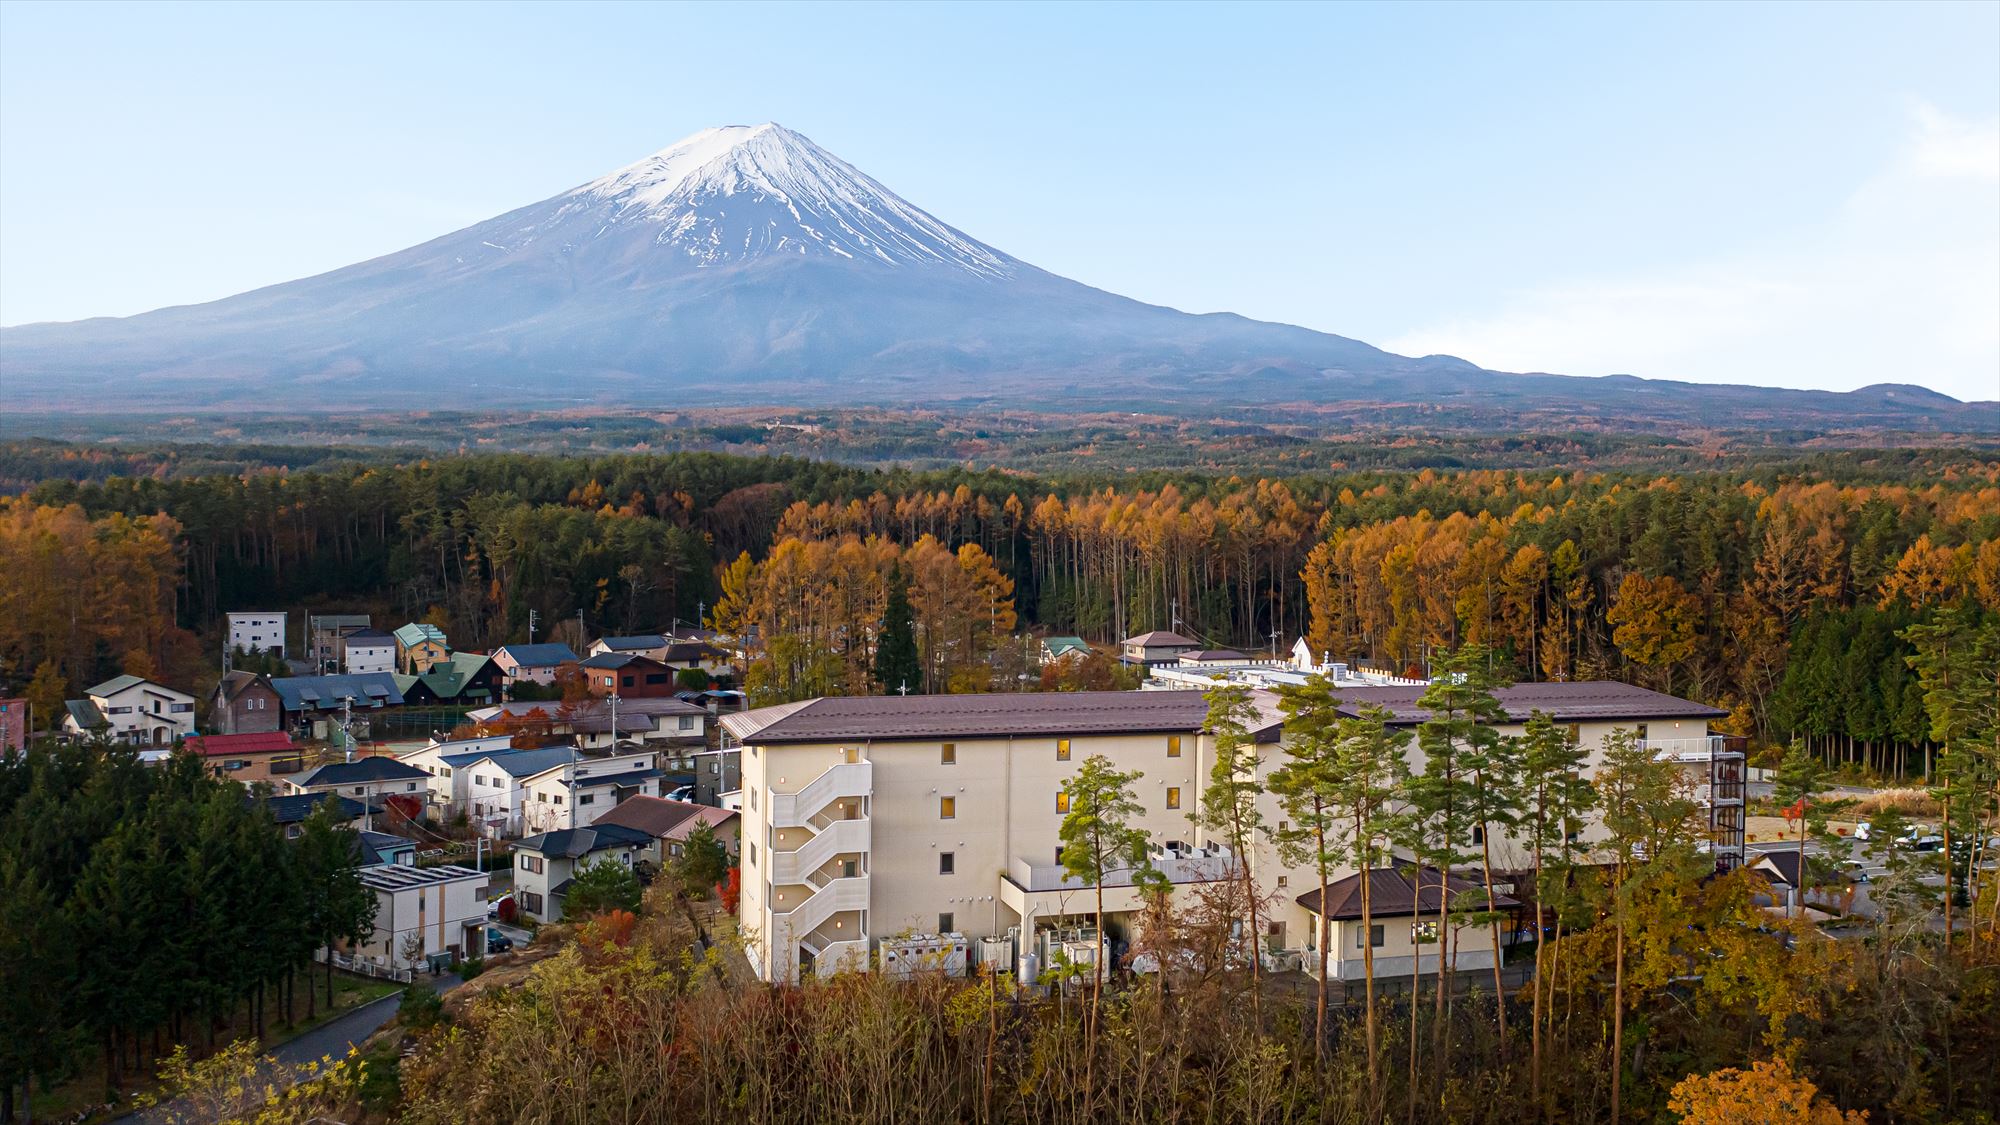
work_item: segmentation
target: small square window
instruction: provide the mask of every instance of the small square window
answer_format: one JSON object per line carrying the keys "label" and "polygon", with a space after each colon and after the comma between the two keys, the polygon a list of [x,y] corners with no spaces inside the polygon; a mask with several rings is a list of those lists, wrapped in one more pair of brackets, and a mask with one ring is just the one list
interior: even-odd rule
{"label": "small square window", "polygon": [[1284,888],[1288,886],[1288,876],[1280,875],[1277,878],[1277,886],[1280,888]]}
{"label": "small square window", "polygon": [[[1381,925],[1371,925],[1367,931],[1367,945],[1379,948],[1385,945],[1385,927]],[[1355,948],[1363,948],[1363,930],[1357,926],[1354,932],[1355,936]]]}
{"label": "small square window", "polygon": [[1070,795],[1065,791],[1059,791],[1056,796],[1056,811],[1059,813],[1067,813],[1070,809]]}
{"label": "small square window", "polygon": [[938,918],[938,934],[954,932],[955,927],[955,919],[953,913],[939,913]]}
{"label": "small square window", "polygon": [[1058,761],[1067,761],[1071,759],[1071,740],[1066,738],[1057,740],[1056,757]]}
{"label": "small square window", "polygon": [[955,852],[942,852],[939,856],[939,874],[944,875],[955,874]]}
{"label": "small square window", "polygon": [[1177,735],[1172,735],[1167,737],[1167,757],[1172,758],[1177,758],[1181,756],[1181,746],[1182,748],[1181,736]]}
{"label": "small square window", "polygon": [[1479,846],[1484,844],[1485,840],[1485,830],[1483,826],[1475,826],[1472,831],[1471,841],[1474,846]]}
{"label": "small square window", "polygon": [[1166,793],[1166,807],[1170,810],[1179,809],[1181,805],[1181,787],[1168,787]]}
{"label": "small square window", "polygon": [[940,819],[955,819],[955,797],[940,797],[939,810]]}

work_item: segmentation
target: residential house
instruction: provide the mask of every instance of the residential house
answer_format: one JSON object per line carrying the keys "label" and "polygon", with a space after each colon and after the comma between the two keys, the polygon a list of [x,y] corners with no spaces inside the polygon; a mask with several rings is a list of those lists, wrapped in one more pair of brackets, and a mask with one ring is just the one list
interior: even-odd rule
{"label": "residential house", "polygon": [[247,611],[226,613],[226,642],[228,651],[250,654],[271,653],[282,659],[286,653],[287,613],[275,611]]}
{"label": "residential house", "polygon": [[1070,636],[1051,636],[1043,639],[1040,644],[1040,653],[1041,663],[1047,664],[1073,655],[1081,658],[1089,656],[1092,650],[1090,645],[1080,637]]}
{"label": "residential house", "polygon": [[721,806],[721,794],[739,790],[741,786],[741,751],[739,747],[724,747],[715,749],[703,749],[692,755],[696,803],[709,806]]}
{"label": "residential house", "polygon": [[0,697],[0,755],[24,749],[28,739],[30,716],[30,706],[25,699],[19,698]]}
{"label": "residential house", "polygon": [[704,708],[672,697],[622,698],[618,700],[594,699],[568,704],[549,701],[514,701],[469,711],[466,718],[475,723],[511,722],[529,734],[572,737],[585,750],[608,750],[618,743],[636,741],[692,749],[705,745],[708,713]]}
{"label": "residential house", "polygon": [[700,670],[715,680],[734,676],[733,654],[705,641],[677,641],[667,644],[658,660],[674,670]]}
{"label": "residential house", "polygon": [[607,654],[637,655],[658,661],[663,660],[671,640],[665,636],[656,634],[628,636],[611,636],[601,637],[588,646],[586,657]]}
{"label": "residential house", "polygon": [[[1407,978],[1412,974],[1437,973],[1442,955],[1451,957],[1458,971],[1490,969],[1502,954],[1487,923],[1451,924],[1450,911],[1484,909],[1485,895],[1483,882],[1441,873],[1436,867],[1403,864],[1369,870],[1369,919],[1364,924],[1361,897],[1362,874],[1358,872],[1328,883],[1323,908],[1320,888],[1316,885],[1295,898],[1305,913],[1302,962],[1309,973],[1318,973],[1319,916],[1325,914],[1328,924],[1328,975],[1336,980],[1362,979],[1368,946],[1373,948],[1374,973],[1379,977]],[[1521,905],[1510,896],[1496,893],[1491,906],[1497,911],[1515,911]],[[1448,895],[1447,916],[1441,928],[1438,916],[1441,897]],[[1439,935],[1448,930],[1449,943],[1439,942]]]}
{"label": "residential house", "polygon": [[696,804],[647,796],[635,796],[619,803],[594,821],[592,827],[618,825],[646,833],[653,841],[645,857],[658,865],[669,862],[682,854],[682,846],[693,831],[706,825],[724,846],[733,864],[740,851],[739,829],[740,817],[735,811]]}
{"label": "residential house", "polygon": [[1204,647],[1200,642],[1170,631],[1156,630],[1126,638],[1120,642],[1121,660],[1124,664],[1147,666],[1178,661],[1183,653],[1200,650]]}
{"label": "residential house", "polygon": [[167,746],[194,732],[195,697],[140,676],[122,675],[89,688],[83,699],[67,701],[63,730],[76,737],[101,730],[115,740],[134,745]]}
{"label": "residential house", "polygon": [[371,624],[370,616],[354,614],[322,614],[307,616],[307,656],[318,674],[330,674],[342,671],[338,642],[345,636],[356,631],[368,629]]}
{"label": "residential house", "polygon": [[[1085,894],[1059,863],[1059,830],[1068,805],[1063,784],[1090,757],[1103,754],[1123,770],[1142,771],[1135,822],[1157,842],[1153,863],[1174,884],[1212,882],[1251,864],[1265,888],[1282,896],[1261,937],[1266,950],[1301,950],[1316,917],[1294,897],[1319,882],[1309,865],[1290,865],[1267,840],[1240,857],[1193,823],[1216,757],[1201,691],[1146,691],[822,698],[747,711],[720,719],[730,744],[742,747],[743,930],[757,939],[752,960],[765,980],[788,981],[848,964],[866,964],[885,934],[960,932],[972,939],[1012,940],[1020,969],[1034,969],[1057,929],[1073,930]],[[1586,749],[1593,770],[1613,730],[1637,731],[1663,757],[1684,739],[1707,743],[1707,723],[1722,711],[1616,682],[1523,684],[1495,693],[1506,713],[1498,733],[1516,736],[1534,711],[1549,715]],[[1379,705],[1394,725],[1409,728],[1427,718],[1420,684],[1342,688],[1347,714]],[[1253,692],[1252,750],[1269,769],[1283,761],[1284,718],[1275,693]],[[1105,900],[1110,936],[1130,938],[1143,903],[1129,872],[1110,881]],[[1496,868],[1529,867],[1521,841],[1509,835],[1490,842]],[[1289,815],[1267,794],[1260,810],[1266,823],[1280,826]],[[1421,749],[1406,750],[1412,770],[1423,769]],[[1603,836],[1593,822],[1581,834],[1585,841]],[[1462,849],[1482,848],[1469,834]]]}
{"label": "residential house", "polygon": [[484,953],[488,874],[457,865],[422,868],[398,864],[383,864],[361,868],[357,875],[362,884],[374,892],[378,903],[371,939],[348,951],[354,956],[391,969],[420,970],[433,960],[446,961]]}
{"label": "residential house", "polygon": [[328,764],[286,781],[291,793],[332,794],[353,797],[369,805],[379,807],[391,797],[406,797],[420,805],[427,799],[429,775],[422,770],[391,757],[375,756]]}
{"label": "residential house", "polygon": [[505,680],[510,684],[533,683],[552,686],[556,681],[558,670],[565,665],[579,663],[579,658],[568,645],[559,643],[540,643],[503,646],[494,652],[492,658]]}
{"label": "residential house", "polygon": [[187,737],[183,744],[184,750],[202,757],[208,768],[219,776],[247,784],[274,780],[299,774],[306,766],[305,755],[288,734],[278,730],[253,733],[201,735]]}
{"label": "residential house", "polygon": [[664,772],[659,763],[659,751],[627,745],[613,753],[601,756],[577,755],[569,760],[557,762],[532,775],[521,772],[527,767],[520,761],[501,760],[496,763],[520,778],[524,832],[543,832],[563,828],[588,827],[597,817],[633,795],[658,796]]}
{"label": "residential house", "polygon": [[430,778],[428,785],[430,814],[439,819],[448,819],[469,808],[466,802],[466,779],[455,767],[495,752],[503,752],[511,748],[512,735],[501,734],[453,740],[434,739],[424,747],[398,755],[399,760],[424,771]]}
{"label": "residential house", "polygon": [[302,823],[329,800],[335,802],[340,825],[360,831],[369,818],[369,805],[349,797],[316,793],[302,794],[293,793],[275,794],[251,793],[245,796],[246,802],[263,805],[289,839],[302,835]]}
{"label": "residential house", "polygon": [[208,725],[219,734],[247,734],[278,731],[284,724],[282,701],[266,675],[246,671],[225,672],[211,697]]}
{"label": "residential house", "polygon": [[358,865],[363,868],[388,865],[415,866],[416,841],[395,835],[364,829],[356,832],[356,842]]}
{"label": "residential house", "polygon": [[394,636],[382,630],[364,627],[346,633],[337,640],[336,645],[338,671],[348,675],[393,673],[397,667],[398,646]]}
{"label": "residential house", "polygon": [[560,921],[563,916],[563,900],[578,869],[599,862],[615,862],[629,866],[644,856],[655,840],[642,831],[615,825],[549,831],[523,839],[515,845],[514,895],[518,908],[525,915],[545,923]]}
{"label": "residential house", "polygon": [[448,706],[482,705],[497,699],[500,671],[490,658],[481,653],[455,652],[431,665],[428,670],[416,675],[399,673],[394,677],[407,705],[416,706],[443,705]]}
{"label": "residential house", "polygon": [[408,623],[393,632],[397,653],[397,669],[405,675],[416,675],[429,671],[433,665],[448,660],[451,651],[444,633],[436,626],[425,623]]}
{"label": "residential house", "polygon": [[323,739],[335,736],[342,717],[360,720],[359,726],[365,730],[367,715],[385,708],[403,705],[404,699],[393,673],[377,673],[274,678],[270,682],[271,688],[279,694],[285,729],[309,729],[313,737]]}
{"label": "residential house", "polygon": [[616,695],[630,698],[671,697],[677,689],[676,675],[673,669],[653,657],[623,653],[599,653],[579,662],[591,694],[601,697]]}

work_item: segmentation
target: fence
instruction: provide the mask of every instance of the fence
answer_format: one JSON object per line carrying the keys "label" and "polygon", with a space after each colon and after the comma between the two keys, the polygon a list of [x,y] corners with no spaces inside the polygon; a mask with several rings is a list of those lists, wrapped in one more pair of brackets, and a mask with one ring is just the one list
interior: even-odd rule
{"label": "fence", "polygon": [[330,961],[334,968],[358,975],[390,980],[406,984],[411,983],[414,975],[412,970],[394,968],[369,960],[354,957],[336,952],[329,953],[325,948],[315,950],[315,961],[322,963]]}

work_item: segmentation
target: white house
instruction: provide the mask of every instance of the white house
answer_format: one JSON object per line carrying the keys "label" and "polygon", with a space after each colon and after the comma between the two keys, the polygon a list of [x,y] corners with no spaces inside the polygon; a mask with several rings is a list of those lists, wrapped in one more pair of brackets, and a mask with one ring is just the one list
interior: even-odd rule
{"label": "white house", "polygon": [[63,731],[80,737],[100,728],[117,741],[138,745],[167,746],[194,733],[195,697],[140,676],[122,675],[89,688],[84,699],[66,701]]}
{"label": "white house", "polygon": [[422,770],[392,757],[373,756],[324,765],[301,777],[287,779],[288,790],[294,793],[331,794],[350,797],[375,807],[386,797],[404,796],[427,800],[429,775]]}
{"label": "white house", "polygon": [[456,796],[476,827],[490,837],[516,837],[528,831],[523,813],[527,802],[526,779],[578,759],[579,753],[573,747],[561,746],[530,750],[500,749],[478,754],[468,760],[454,756],[449,764],[455,784],[463,783],[463,793]]}
{"label": "white house", "polygon": [[393,673],[396,669],[397,644],[394,636],[384,631],[371,628],[361,628],[345,634],[338,640],[340,672],[348,675]]}
{"label": "white house", "polygon": [[581,757],[546,769],[522,780],[522,803],[525,832],[541,832],[590,826],[598,816],[632,796],[660,796],[659,785],[663,772],[659,767],[657,750],[644,749],[598,757]]}
{"label": "white house", "polygon": [[456,769],[495,751],[503,752],[511,748],[511,735],[495,735],[448,741],[435,739],[425,746],[398,756],[398,760],[424,771],[430,778],[427,787],[429,791],[428,806],[433,816],[447,818],[466,808],[466,778]]}
{"label": "white house", "polygon": [[227,645],[229,650],[249,653],[272,652],[282,658],[286,653],[287,613],[274,611],[246,611],[227,613]]}
{"label": "white house", "polygon": [[357,873],[360,881],[377,895],[378,907],[372,936],[350,951],[355,957],[394,969],[420,969],[432,955],[460,958],[484,954],[487,874],[460,866],[420,868],[396,863],[364,868]]}

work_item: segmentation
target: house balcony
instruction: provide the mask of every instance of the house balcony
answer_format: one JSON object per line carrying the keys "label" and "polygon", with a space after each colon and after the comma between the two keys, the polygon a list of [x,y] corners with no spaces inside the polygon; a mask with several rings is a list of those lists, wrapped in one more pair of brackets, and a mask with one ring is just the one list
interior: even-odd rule
{"label": "house balcony", "polygon": [[872,794],[872,764],[865,760],[836,764],[796,792],[770,794],[770,824],[776,828],[818,828],[836,817],[822,816],[838,801],[857,802],[852,809],[864,810],[866,801]]}

